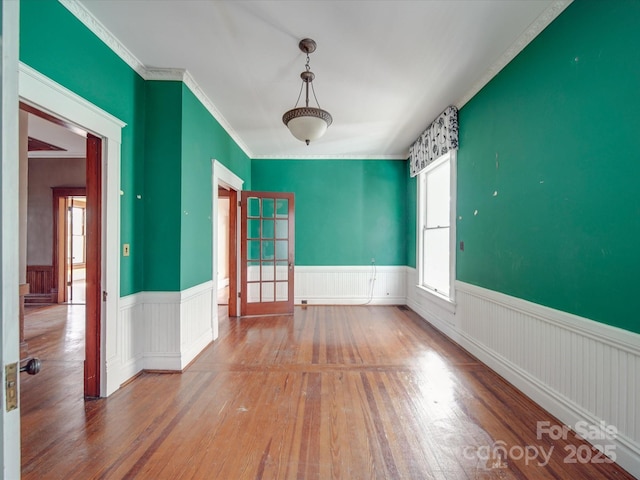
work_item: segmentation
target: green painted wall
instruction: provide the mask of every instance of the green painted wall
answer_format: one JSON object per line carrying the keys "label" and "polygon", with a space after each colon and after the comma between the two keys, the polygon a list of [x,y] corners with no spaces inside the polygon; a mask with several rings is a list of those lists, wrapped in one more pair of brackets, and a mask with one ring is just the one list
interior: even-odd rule
{"label": "green painted wall", "polygon": [[186,289],[212,279],[212,159],[216,159],[245,181],[245,185],[250,186],[251,166],[249,159],[188,88],[181,82],[147,81],[145,183],[145,291],[174,291]]}
{"label": "green painted wall", "polygon": [[181,194],[182,186],[181,182],[182,86],[182,82],[148,81],[146,85],[147,99],[146,107],[145,154],[145,183],[144,206],[145,210],[144,225],[145,234],[144,251],[144,291],[180,291],[180,250]]}
{"label": "green painted wall", "polygon": [[211,280],[212,229],[211,224],[211,159],[215,158],[244,180],[247,187],[251,184],[251,161],[182,82],[145,81],[56,0],[21,0],[20,60],[128,124],[122,131],[121,189],[121,243],[130,243],[130,257],[121,257],[121,279],[120,292],[122,296],[142,291],[177,291]]}
{"label": "green painted wall", "polygon": [[181,187],[181,226],[180,230],[181,242],[180,289],[185,289],[212,279],[212,159],[216,159],[245,181],[244,188],[251,188],[251,161],[220,125],[209,113],[191,91],[183,83],[182,88],[182,114]]}
{"label": "green painted wall", "polygon": [[378,265],[405,265],[407,257],[406,250],[406,162],[394,160],[252,160],[252,189],[295,193],[296,235],[296,265],[369,265],[373,257]]}
{"label": "green painted wall", "polygon": [[144,123],[145,81],[96,37],[59,2],[50,0],[22,0],[20,6],[20,60],[128,124],[122,131],[121,189],[124,193],[121,197],[121,241],[131,245],[131,256],[121,258],[121,277],[120,294],[125,295],[143,290],[143,253],[144,229],[143,224],[144,210],[142,201],[137,199],[137,195],[144,195],[143,167],[144,147]]}
{"label": "green painted wall", "polygon": [[466,243],[464,252],[457,252],[457,277],[461,280],[639,333],[640,319],[631,299],[636,296],[640,258],[637,245],[640,234],[640,200],[638,182],[640,175],[640,20],[640,2],[619,0],[612,2],[583,0],[575,2],[460,111],[460,148],[458,156],[458,238]]}

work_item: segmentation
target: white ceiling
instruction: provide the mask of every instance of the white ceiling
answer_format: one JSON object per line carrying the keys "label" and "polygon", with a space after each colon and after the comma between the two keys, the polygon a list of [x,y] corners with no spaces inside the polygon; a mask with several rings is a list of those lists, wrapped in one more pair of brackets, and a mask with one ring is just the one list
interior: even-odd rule
{"label": "white ceiling", "polygon": [[[350,0],[338,1],[316,0],[159,0],[84,0],[80,3],[146,68],[185,68],[211,103],[218,119],[251,158],[407,158],[408,147],[447,105],[462,105],[570,2],[549,0]],[[334,121],[324,137],[308,146],[294,138],[282,123],[282,114],[295,105],[301,82],[299,75],[304,69],[305,58],[298,48],[300,38],[313,38],[319,47],[311,56],[311,69],[316,75],[314,86],[320,105],[332,114]],[[63,4],[77,3],[73,0],[63,0]]]}
{"label": "white ceiling", "polygon": [[58,125],[38,116],[28,113],[28,136],[51,144],[63,149],[62,151],[30,151],[28,154],[29,158],[84,158],[86,150],[86,138],[70,130],[63,126]]}

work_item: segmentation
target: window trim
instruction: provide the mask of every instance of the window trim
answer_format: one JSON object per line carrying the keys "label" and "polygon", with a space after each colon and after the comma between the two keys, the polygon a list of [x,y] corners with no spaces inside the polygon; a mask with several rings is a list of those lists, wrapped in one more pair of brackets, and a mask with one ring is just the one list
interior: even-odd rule
{"label": "window trim", "polygon": [[[456,150],[450,150],[449,152],[441,156],[433,162],[417,175],[417,212],[416,239],[418,280],[416,286],[423,292],[427,294],[449,303],[455,304],[456,257],[457,255],[456,243],[457,239],[456,226],[456,217],[457,207],[456,203],[457,195],[457,154]],[[425,174],[447,161],[449,162],[450,172],[450,193],[449,216],[450,225],[449,228],[449,295],[447,296],[423,284],[424,262],[423,241],[426,211],[426,189],[423,187]]]}

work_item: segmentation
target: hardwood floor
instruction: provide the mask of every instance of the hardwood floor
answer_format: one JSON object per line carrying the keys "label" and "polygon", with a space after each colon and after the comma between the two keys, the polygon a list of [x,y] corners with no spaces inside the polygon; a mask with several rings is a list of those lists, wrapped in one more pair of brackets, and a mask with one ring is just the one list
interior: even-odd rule
{"label": "hardwood floor", "polygon": [[[78,356],[75,330],[77,311],[71,306],[65,321],[42,322],[29,313],[27,336],[31,352],[39,350],[44,370],[35,377],[22,376],[22,472],[25,479],[88,479],[92,478],[181,479],[547,479],[633,479],[615,464],[595,463],[603,457],[573,436],[553,442],[548,435],[537,435],[537,422],[560,423],[482,364],[426,324],[415,313],[403,307],[296,307],[294,316],[228,319],[221,309],[220,338],[206,350],[181,374],[144,373],[107,399],[82,401],[82,353]],[[570,463],[572,450],[580,452],[577,463]],[[55,348],[49,342],[62,342]]]}

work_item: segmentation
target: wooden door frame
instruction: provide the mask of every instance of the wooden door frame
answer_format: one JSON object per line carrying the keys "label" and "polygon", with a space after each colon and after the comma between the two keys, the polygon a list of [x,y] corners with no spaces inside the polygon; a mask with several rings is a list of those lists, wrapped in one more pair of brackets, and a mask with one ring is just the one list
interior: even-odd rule
{"label": "wooden door frame", "polygon": [[228,317],[239,316],[239,299],[237,293],[239,289],[239,251],[238,193],[243,189],[244,181],[216,159],[212,159],[212,218],[213,236],[212,255],[213,263],[212,274],[214,285],[212,312],[214,339],[217,338],[218,327],[217,280],[217,264],[218,230],[217,226],[218,216],[218,188],[223,187],[229,191],[229,270],[229,296]]}
{"label": "wooden door frame", "polygon": [[75,133],[86,137],[86,175],[84,188],[62,188],[53,190],[53,254],[54,280],[58,285],[57,298],[59,302],[63,291],[60,284],[60,245],[58,239],[61,215],[66,215],[59,210],[60,199],[67,196],[73,196],[74,192],[84,192],[87,201],[86,218],[86,285],[85,330],[84,397],[94,398],[100,396],[101,388],[101,370],[102,290],[102,182],[102,138],[92,134],[81,128],[29,104],[20,101],[20,109],[64,127]]}
{"label": "wooden door frame", "polygon": [[86,187],[52,187],[53,199],[53,251],[52,255],[53,265],[53,285],[54,293],[57,299],[57,303],[63,303],[65,297],[64,293],[65,289],[64,281],[62,276],[64,273],[60,263],[64,264],[64,252],[65,245],[60,240],[66,236],[64,216],[65,212],[60,210],[60,204],[63,198],[74,196],[81,196],[86,197]]}
{"label": "wooden door frame", "polygon": [[[238,285],[236,280],[238,276],[238,263],[237,265],[238,249],[238,191],[222,184],[218,184],[218,199],[225,198],[229,199],[228,206],[228,214],[227,249],[229,287],[228,316],[233,317],[238,316],[238,307],[236,299],[238,298]],[[214,276],[218,273],[214,271]]]}
{"label": "wooden door frame", "polygon": [[228,246],[229,250],[228,254],[229,262],[229,286],[228,317],[239,317],[238,304],[238,255],[239,251],[238,246],[239,242],[238,233],[238,191],[231,189],[229,197],[229,213]]}
{"label": "wooden door frame", "polygon": [[121,318],[120,305],[120,242],[121,212],[120,208],[121,196],[121,167],[122,133],[126,123],[25,64],[18,63],[18,94],[21,101],[76,126],[80,126],[103,139],[102,146],[104,174],[102,180],[103,193],[102,214],[103,229],[102,234],[102,287],[105,294],[101,303],[102,323],[101,354],[100,365],[101,369],[100,396],[107,396],[119,389],[128,374],[120,365],[107,370],[106,359],[117,357],[118,347],[116,335],[118,330],[117,325]]}
{"label": "wooden door frame", "polygon": [[96,136],[89,133],[87,137],[86,166],[86,258],[86,307],[84,382],[84,389],[85,397],[100,397],[101,345],[102,281],[102,169],[102,138]]}

